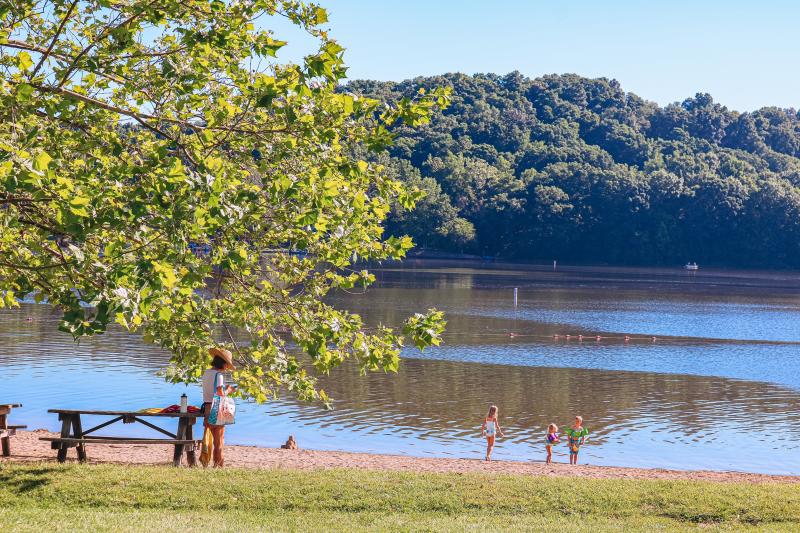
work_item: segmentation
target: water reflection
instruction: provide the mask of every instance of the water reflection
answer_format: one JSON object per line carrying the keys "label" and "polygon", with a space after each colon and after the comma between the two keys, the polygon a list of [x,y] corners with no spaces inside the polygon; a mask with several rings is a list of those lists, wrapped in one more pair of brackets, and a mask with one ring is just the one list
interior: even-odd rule
{"label": "water reflection", "polygon": [[[292,432],[303,447],[444,456],[481,457],[480,421],[489,402],[497,402],[509,436],[498,444],[497,459],[542,460],[541,442],[547,422],[567,424],[576,413],[584,416],[593,436],[583,459],[596,464],[727,469],[800,474],[800,362],[797,345],[774,340],[797,340],[798,301],[786,288],[795,281],[788,276],[768,281],[782,288],[721,288],[717,282],[681,291],[654,274],[643,273],[633,281],[613,280],[609,272],[578,276],[567,282],[531,272],[434,270],[427,272],[379,272],[380,287],[364,296],[340,295],[335,302],[361,312],[368,321],[397,324],[410,313],[430,305],[448,310],[448,345],[404,361],[399,374],[358,376],[353,368],[340,368],[323,385],[336,399],[334,412],[284,399],[262,406],[242,404],[238,423],[229,431],[230,442],[277,447]],[[18,412],[20,423],[57,430],[57,421],[46,409],[71,407],[132,409],[176,403],[185,388],[165,383],[154,374],[168,361],[165,352],[119,330],[74,345],[69,336],[56,331],[58,315],[43,306],[25,305],[19,310],[0,312],[0,361],[4,376],[4,401],[20,401],[26,406]],[[553,333],[654,334],[654,327],[665,337],[655,344],[645,342],[552,340]],[[509,287],[520,286],[520,305],[515,314]],[[710,340],[703,333],[711,323],[722,340]],[[191,401],[199,402],[199,390],[195,386],[188,390]],[[658,281],[658,291],[642,288]],[[134,426],[121,428],[130,432],[144,431]],[[562,450],[557,450],[557,460],[566,460]]]}
{"label": "water reflection", "polygon": [[333,301],[360,313],[370,322],[383,321],[393,324],[400,323],[410,313],[433,306],[446,312],[451,326],[447,332],[458,335],[474,330],[497,334],[513,332],[535,336],[559,334],[594,336],[598,334],[652,336],[715,341],[736,340],[774,341],[800,343],[800,328],[796,327],[800,310],[800,288],[792,294],[784,291],[775,294],[763,291],[758,295],[652,292],[635,289],[612,289],[605,287],[533,287],[520,284],[517,308],[513,303],[513,287],[461,289],[449,288],[434,289],[414,284],[403,285],[392,273],[382,273],[384,280],[380,286],[363,295],[338,295]]}
{"label": "water reflection", "polygon": [[[479,423],[489,402],[497,403],[509,436],[498,445],[497,458],[539,461],[543,456],[541,442],[547,422],[567,424],[576,413],[584,416],[593,436],[584,459],[595,464],[728,469],[800,474],[800,393],[792,388],[760,382],[673,373],[683,365],[698,373],[716,373],[714,359],[702,360],[718,349],[720,361],[734,352],[730,346],[700,345],[681,362],[677,352],[687,351],[687,347],[617,346],[509,345],[507,340],[493,344],[482,338],[477,344],[459,326],[454,331],[464,333],[452,345],[427,355],[454,360],[405,359],[399,374],[358,376],[354,368],[341,368],[323,385],[337,399],[333,412],[283,399],[264,406],[241,405],[239,421],[229,432],[232,443],[278,446],[292,432],[303,447],[442,456],[481,457]],[[45,410],[56,407],[137,409],[174,403],[186,388],[167,384],[154,374],[167,360],[166,354],[117,329],[75,345],[68,335],[55,331],[58,316],[43,306],[24,305],[21,310],[0,312],[0,364],[4,368],[5,396],[26,405],[17,415],[30,426],[57,429],[57,420]],[[660,373],[580,368],[552,368],[556,366],[646,366],[660,360]],[[750,367],[769,368],[769,353],[750,346]],[[787,381],[800,373],[786,355],[783,367],[773,369]],[[744,359],[727,369],[734,375],[744,373]],[[189,388],[190,401],[199,401],[199,389]],[[473,317],[466,317],[465,327],[478,327]],[[132,435],[145,430],[125,426]],[[563,450],[557,450],[557,459],[564,460]]]}
{"label": "water reflection", "polygon": [[[592,431],[592,445],[586,452],[597,463],[655,464],[683,468],[774,468],[772,454],[780,452],[789,460],[785,467],[799,473],[800,395],[786,388],[753,382],[705,377],[574,369],[469,364],[443,361],[406,360],[397,376],[371,375],[366,381],[344,371],[328,384],[332,394],[341,399],[335,411],[319,419],[320,413],[311,412],[297,418],[317,424],[338,424],[343,416],[358,426],[392,426],[410,429],[420,440],[430,440],[459,455],[474,450],[478,424],[490,402],[498,404],[509,437],[503,443],[501,456],[537,459],[545,426],[550,422],[568,424],[576,413],[583,415]],[[417,444],[434,454],[435,446]]]}

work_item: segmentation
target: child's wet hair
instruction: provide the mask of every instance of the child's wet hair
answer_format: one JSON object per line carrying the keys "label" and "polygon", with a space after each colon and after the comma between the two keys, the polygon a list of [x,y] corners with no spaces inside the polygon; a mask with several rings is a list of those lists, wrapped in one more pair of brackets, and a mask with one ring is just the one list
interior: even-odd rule
{"label": "child's wet hair", "polygon": [[498,409],[496,405],[491,405],[489,408],[488,412],[487,417],[490,418],[496,415],[498,411]]}
{"label": "child's wet hair", "polygon": [[548,432],[551,433],[557,433],[558,431],[558,427],[556,424],[552,423],[550,423],[548,427]]}

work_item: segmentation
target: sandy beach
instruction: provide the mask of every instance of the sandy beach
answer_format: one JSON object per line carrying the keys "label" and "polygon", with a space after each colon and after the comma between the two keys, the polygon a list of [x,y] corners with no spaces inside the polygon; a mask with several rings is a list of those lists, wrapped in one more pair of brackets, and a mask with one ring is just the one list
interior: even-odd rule
{"label": "sandy beach", "polygon": [[[548,465],[543,462],[493,461],[489,463],[479,459],[425,458],[408,456],[309,450],[287,450],[249,446],[230,445],[225,448],[226,466],[234,468],[292,469],[298,470],[348,468],[395,471],[458,473],[520,474],[538,476],[633,479],[686,480],[761,483],[771,482],[800,483],[800,476],[785,476],[737,472],[668,470],[582,465],[574,467],[559,463]],[[97,463],[171,465],[172,447],[163,445],[96,444],[87,447],[89,463]],[[55,451],[51,449],[49,442],[40,441],[39,437],[57,435],[44,430],[19,431],[12,441],[12,458],[0,458],[0,462],[55,462]],[[70,448],[68,462],[77,461],[75,450]]]}

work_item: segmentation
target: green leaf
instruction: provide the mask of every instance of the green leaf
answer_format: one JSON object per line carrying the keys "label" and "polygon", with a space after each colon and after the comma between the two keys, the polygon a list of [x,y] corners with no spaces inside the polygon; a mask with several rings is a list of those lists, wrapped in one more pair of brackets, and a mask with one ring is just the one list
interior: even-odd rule
{"label": "green leaf", "polygon": [[127,329],[131,329],[126,318],[124,314],[118,311],[115,315],[115,320],[118,324]]}
{"label": "green leaf", "polygon": [[265,88],[261,91],[257,101],[257,107],[271,107],[274,100],[279,94],[275,86],[270,85]]}
{"label": "green leaf", "polygon": [[75,215],[82,218],[86,218],[90,216],[90,214],[87,208],[90,200],[88,197],[80,196],[75,196],[70,199],[70,212]]}
{"label": "green leaf", "polygon": [[175,287],[177,283],[177,277],[174,270],[171,266],[158,262],[154,262],[153,265],[154,270],[155,270],[164,286],[170,289]]}
{"label": "green leaf", "polygon": [[314,24],[319,25],[328,22],[328,14],[326,9],[322,7],[316,6],[314,10],[314,15],[315,17]]}
{"label": "green leaf", "polygon": [[32,97],[34,90],[33,86],[26,83],[21,83],[16,86],[16,100],[21,103],[26,103],[30,101]]}
{"label": "green leaf", "polygon": [[40,171],[46,171],[52,159],[49,154],[45,152],[41,152],[34,158],[33,163],[33,169]]}
{"label": "green leaf", "polygon": [[17,64],[18,68],[22,71],[26,71],[33,66],[33,62],[30,55],[24,51],[20,51],[17,56]]}

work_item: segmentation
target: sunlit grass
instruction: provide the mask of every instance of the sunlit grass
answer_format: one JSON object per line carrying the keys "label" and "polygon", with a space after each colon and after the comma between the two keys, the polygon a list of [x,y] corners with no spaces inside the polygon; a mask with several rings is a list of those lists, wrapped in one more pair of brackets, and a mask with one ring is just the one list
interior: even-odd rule
{"label": "sunlit grass", "polygon": [[426,474],[348,470],[310,471],[278,470],[198,470],[151,467],[75,465],[7,465],[0,466],[0,531],[248,531],[281,530],[325,531],[398,530],[536,530],[567,527],[571,530],[681,530],[698,528],[789,530],[800,529],[800,486],[780,484],[740,484],[676,481],[604,480],[535,477],[518,475]]}

